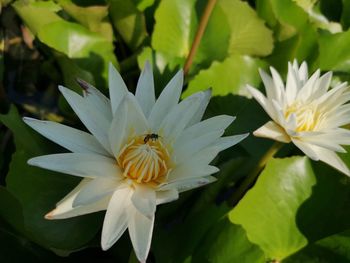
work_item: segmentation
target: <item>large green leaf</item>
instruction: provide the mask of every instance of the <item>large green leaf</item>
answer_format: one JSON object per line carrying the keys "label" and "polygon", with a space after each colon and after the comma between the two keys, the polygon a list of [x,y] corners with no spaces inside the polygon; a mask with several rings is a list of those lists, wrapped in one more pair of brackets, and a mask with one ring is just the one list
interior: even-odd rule
{"label": "large green leaf", "polygon": [[[270,54],[273,47],[273,43],[272,32],[264,25],[264,21],[259,18],[254,10],[246,3],[239,0],[220,0],[218,4],[226,15],[230,28],[230,38],[229,51],[232,53],[236,53],[261,56]],[[217,30],[221,30],[218,27]]]}
{"label": "large green leaf", "polygon": [[54,50],[64,54],[78,63],[80,67],[93,73],[96,82],[98,87],[103,87],[106,83],[108,69],[108,63],[111,62],[117,66],[117,61],[113,51],[114,48],[112,42],[98,33],[90,31],[85,27],[79,24],[67,21],[59,16],[50,8],[45,5],[37,6],[42,1],[34,2],[16,1],[13,5],[16,11],[22,19],[28,26],[33,33],[39,38],[39,40]]}
{"label": "large green leaf", "polygon": [[140,12],[135,4],[133,0],[109,0],[109,9],[112,21],[114,26],[125,42],[133,51],[140,46],[147,36],[146,25],[144,14]]}
{"label": "large green leaf", "polygon": [[338,71],[349,72],[350,68],[350,52],[349,48],[350,42],[350,30],[342,33],[332,34],[325,31],[320,34],[319,39],[319,51],[320,55],[319,56],[320,68],[323,70],[334,70]]}
{"label": "large green leaf", "polygon": [[213,90],[213,95],[218,95],[223,96],[229,94],[234,94],[247,95],[246,84],[249,84],[257,87],[261,81],[258,72],[258,68],[263,68],[267,65],[261,60],[247,56],[233,55],[221,62],[213,62],[209,69],[201,70],[189,83],[188,89],[185,91],[183,96],[188,96],[194,93],[211,87]]}
{"label": "large green leaf", "polygon": [[265,256],[261,249],[249,241],[243,228],[230,222],[227,217],[225,217],[215,224],[205,236],[200,244],[195,251],[191,262],[206,263],[204,262],[221,263],[239,262],[242,263],[262,263],[266,262]]}
{"label": "large green leaf", "polygon": [[152,37],[152,45],[154,49],[174,57],[186,57],[190,50],[195,28],[195,12],[194,8],[195,0],[169,0],[167,1],[161,1],[155,13],[155,19],[156,23]]}
{"label": "large green leaf", "polygon": [[50,221],[44,219],[44,215],[54,208],[56,202],[58,201],[73,188],[78,182],[77,178],[33,167],[27,165],[27,161],[32,157],[45,154],[52,153],[52,149],[57,150],[52,144],[42,138],[23,123],[16,109],[13,106],[7,115],[0,115],[0,119],[14,134],[16,147],[16,151],[13,155],[6,181],[8,190],[17,198],[23,208],[24,225],[26,232],[32,240],[47,248],[52,248],[70,250],[80,248],[93,238],[99,229],[100,224],[100,220],[97,214],[80,217],[64,220]]}
{"label": "large green leaf", "polygon": [[342,233],[328,237],[319,241],[316,243],[308,246],[299,252],[283,261],[287,263],[302,263],[306,262],[311,263],[331,263],[335,262],[348,263],[350,262],[350,232],[349,230]]}
{"label": "large green leaf", "polygon": [[316,179],[309,161],[306,157],[295,157],[283,159],[272,159],[260,175],[255,185],[229,214],[230,219],[233,223],[241,225],[246,230],[248,239],[253,243],[258,244],[270,259],[281,260],[296,252],[308,244],[307,239],[299,229],[296,220],[297,211],[305,200],[311,196],[312,192],[312,187],[316,184]]}
{"label": "large green leaf", "polygon": [[76,4],[71,0],[56,0],[65,11],[77,21],[81,24],[88,28],[90,31],[99,33],[107,39],[107,40],[112,41],[113,39],[113,34],[112,27],[108,19],[108,5],[96,5],[84,7]]}

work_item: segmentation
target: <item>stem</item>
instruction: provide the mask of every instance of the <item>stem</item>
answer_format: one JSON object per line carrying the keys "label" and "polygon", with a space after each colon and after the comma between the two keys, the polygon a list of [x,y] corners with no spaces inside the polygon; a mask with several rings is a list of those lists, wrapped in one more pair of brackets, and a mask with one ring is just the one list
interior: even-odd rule
{"label": "stem", "polygon": [[191,66],[198,47],[207,25],[211,14],[217,1],[218,0],[208,0],[208,2],[206,6],[203,14],[200,21],[194,40],[192,44],[191,49],[185,63],[184,68],[184,75],[187,75]]}
{"label": "stem", "polygon": [[261,171],[265,166],[268,161],[282,148],[283,144],[283,143],[279,142],[275,142],[267,152],[263,155],[255,168],[251,171],[240,185],[238,189],[234,192],[231,199],[230,200],[230,205],[235,206],[241,199],[253,184],[256,180]]}

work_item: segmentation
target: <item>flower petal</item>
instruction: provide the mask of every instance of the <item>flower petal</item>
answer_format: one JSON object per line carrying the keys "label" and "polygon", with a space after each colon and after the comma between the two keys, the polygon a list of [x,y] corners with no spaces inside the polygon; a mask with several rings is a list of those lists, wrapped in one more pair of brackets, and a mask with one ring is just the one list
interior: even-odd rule
{"label": "flower petal", "polygon": [[80,190],[87,184],[92,180],[88,178],[85,178],[65,197],[61,201],[57,203],[56,208],[47,214],[45,218],[49,220],[56,219],[64,219],[77,216],[91,213],[103,210],[107,208],[110,197],[106,197],[102,199],[97,202],[84,206],[73,208],[73,202]]}
{"label": "flower petal", "polygon": [[188,127],[189,127],[197,123],[201,120],[208,105],[212,94],[212,89],[208,89],[203,92],[203,94],[199,107],[197,111],[189,122],[187,126]]}
{"label": "flower petal", "polygon": [[147,121],[136,99],[132,94],[128,93],[124,98],[120,104],[117,110],[117,114],[115,114],[109,131],[109,137],[111,148],[114,154],[115,158],[117,158],[121,148],[121,146],[126,144],[128,139],[132,136],[145,134],[149,129]]}
{"label": "flower petal", "polygon": [[128,90],[121,76],[117,70],[115,68],[111,62],[109,65],[109,77],[108,75],[109,81],[109,89],[111,105],[113,114],[115,113],[117,109],[119,104],[123,98],[124,95],[127,94]]}
{"label": "flower petal", "polygon": [[283,128],[274,122],[273,121],[269,121],[262,126],[253,133],[255,136],[260,137],[268,138],[282,142],[287,143],[289,143],[291,140],[289,136],[286,133]]}
{"label": "flower petal", "polygon": [[151,66],[149,62],[150,61],[146,61],[144,68],[142,71],[137,84],[135,96],[139,103],[143,111],[145,116],[148,117],[155,103],[155,97],[154,82],[152,70]]}
{"label": "flower petal", "polygon": [[170,81],[166,86],[160,95],[151,111],[148,119],[150,126],[155,130],[157,130],[167,114],[176,106],[179,100],[181,94],[183,82],[183,72],[181,69]]}
{"label": "flower petal", "polygon": [[179,193],[196,188],[203,186],[210,183],[214,182],[218,179],[212,176],[207,176],[205,177],[196,177],[186,178],[181,180],[177,180],[166,184],[160,185],[159,190],[165,191],[164,190],[176,189]]}
{"label": "flower petal", "polygon": [[320,147],[314,147],[314,150],[319,157],[320,160],[324,162],[338,170],[348,176],[350,176],[350,171],[348,167],[346,165],[336,153],[327,149]]}
{"label": "flower petal", "polygon": [[178,145],[182,144],[186,144],[193,140],[199,136],[216,131],[218,131],[226,129],[235,119],[236,118],[228,115],[220,115],[205,120],[195,124],[185,129],[177,141],[175,146]]}
{"label": "flower petal", "polygon": [[82,187],[82,188],[77,195],[73,202],[72,206],[74,207],[88,205],[96,202],[115,191],[117,188],[125,184],[120,184],[120,180],[123,178],[96,178],[91,181]]}
{"label": "flower petal", "polygon": [[135,185],[135,190],[131,198],[132,203],[139,211],[141,213],[145,216],[149,218],[151,218],[154,214],[156,210],[156,194],[154,189],[150,187],[144,185],[138,184]]}
{"label": "flower petal", "polygon": [[32,128],[47,138],[67,149],[73,152],[82,153],[93,153],[108,156],[109,154],[101,145],[91,134],[57,123],[49,121],[41,121],[31,118],[26,117],[22,120]]}
{"label": "flower petal", "polygon": [[107,211],[104,219],[102,232],[101,245],[103,250],[109,249],[121,236],[125,231],[128,225],[128,216],[127,209],[130,204],[130,199],[132,192],[131,188],[127,187],[126,188],[122,188],[115,191],[112,196],[108,205]]}
{"label": "flower petal", "polygon": [[311,159],[317,161],[319,160],[319,156],[317,154],[314,150],[314,147],[310,144],[297,139],[292,138],[292,142],[303,152]]}
{"label": "flower petal", "polygon": [[177,190],[178,189],[171,189],[169,190],[161,191],[157,191],[156,194],[156,203],[157,205],[166,203],[171,202],[178,199],[179,198],[179,194]]}
{"label": "flower petal", "polygon": [[57,154],[47,155],[31,158],[33,159],[28,160],[28,164],[50,170],[64,173],[82,177],[96,178],[97,177],[105,177],[116,178],[121,177],[121,172],[114,159],[99,155],[82,153],[64,153],[62,154]]}
{"label": "flower petal", "polygon": [[[225,130],[217,130],[212,132],[201,135],[186,143],[176,144],[174,145],[173,160],[176,164],[180,164],[184,161],[188,160],[190,158],[196,153],[218,140],[219,137],[223,135],[224,131]],[[181,142],[181,137],[180,140]]]}
{"label": "flower petal", "polygon": [[108,152],[111,152],[110,149],[107,132],[110,124],[110,120],[100,111],[94,111],[94,109],[91,109],[84,99],[76,93],[62,86],[59,86],[59,89],[65,98],[79,118],[84,124],[87,128],[103,146]]}
{"label": "flower petal", "polygon": [[213,147],[214,146],[220,151],[222,151],[237,144],[244,139],[249,136],[249,132],[245,134],[236,135],[230,136],[222,137],[217,140],[217,142],[213,143]]}
{"label": "flower petal", "polygon": [[103,94],[97,89],[90,84],[81,79],[77,79],[78,84],[83,88],[83,96],[86,102],[89,106],[90,108],[94,108],[94,111],[99,111],[109,120],[113,119],[112,118],[112,114],[110,100]]}
{"label": "flower petal", "polygon": [[203,93],[199,93],[194,96],[186,99],[182,101],[177,105],[174,108],[166,117],[160,126],[160,131],[162,131],[162,135],[164,139],[172,143],[175,142],[176,139],[184,129],[200,106],[201,98],[203,95]]}
{"label": "flower petal", "polygon": [[145,263],[150,250],[153,231],[154,221],[155,215],[153,214],[150,218],[145,216],[136,209],[131,206],[128,210],[129,218],[128,226],[129,234],[132,244],[137,258],[140,262]]}

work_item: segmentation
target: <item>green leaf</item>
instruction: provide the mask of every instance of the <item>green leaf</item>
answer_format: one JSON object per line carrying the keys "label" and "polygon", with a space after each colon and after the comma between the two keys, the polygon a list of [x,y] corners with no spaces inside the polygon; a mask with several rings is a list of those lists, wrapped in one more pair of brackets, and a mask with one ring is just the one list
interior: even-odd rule
{"label": "green leaf", "polygon": [[335,262],[350,263],[350,232],[349,230],[342,233],[328,237],[319,241],[316,243],[308,246],[299,252],[283,261],[287,263],[301,263],[305,262],[312,263],[328,263]]}
{"label": "green leaf", "polygon": [[18,201],[5,187],[1,186],[0,187],[0,218],[2,218],[10,225],[16,230],[20,232],[24,232],[24,230],[23,217],[21,204]]}
{"label": "green leaf", "polygon": [[264,254],[260,248],[249,241],[243,228],[230,222],[227,217],[225,217],[214,225],[208,232],[199,244],[195,251],[191,262],[197,262],[228,263],[232,262],[249,263],[262,263],[266,262]]}
{"label": "green leaf", "polygon": [[107,40],[112,41],[113,39],[113,32],[112,27],[108,19],[108,6],[99,5],[83,7],[76,4],[71,0],[56,0],[65,11],[72,17],[81,24],[88,28],[90,31],[98,33],[105,37]]}
{"label": "green leaf", "polygon": [[350,40],[350,30],[341,33],[331,34],[325,31],[320,34],[319,39],[319,54],[320,52],[319,58],[320,68],[323,70],[333,70],[345,72],[349,72],[350,68],[349,62],[350,60],[350,54],[349,50]]}
{"label": "green leaf", "polygon": [[349,29],[350,25],[350,0],[342,0],[343,7],[342,10],[341,19],[341,23],[343,27],[344,31],[345,30]]}
{"label": "green leaf", "polygon": [[93,73],[95,81],[99,87],[104,87],[106,83],[109,61],[117,66],[117,61],[113,51],[113,43],[98,33],[90,31],[85,27],[79,24],[67,21],[60,17],[54,12],[48,8],[38,7],[37,4],[42,2],[40,1],[34,3],[22,1],[18,1],[13,4],[16,11],[28,26],[33,33],[39,38],[39,40],[54,50],[60,52],[77,62],[81,68]]}
{"label": "green leaf", "polygon": [[194,31],[196,27],[194,6],[195,2],[194,0],[169,0],[167,1],[161,1],[155,13],[155,21],[156,21],[152,38],[152,47],[156,50],[171,56],[174,57],[187,57],[191,47],[191,41],[194,35]]}
{"label": "green leaf", "polygon": [[248,83],[254,86],[258,86],[261,81],[258,72],[258,68],[263,68],[267,65],[261,60],[247,56],[233,55],[221,62],[213,62],[209,69],[202,70],[190,81],[187,89],[182,96],[186,97],[196,92],[201,91],[210,87],[213,89],[213,95],[218,95],[223,96],[229,94],[234,94],[247,95],[246,86]]}
{"label": "green leaf", "polygon": [[[230,36],[229,53],[237,53],[251,55],[264,56],[270,54],[273,48],[273,43],[272,32],[264,25],[264,21],[259,18],[254,10],[247,3],[237,0],[220,0],[218,4],[226,15],[230,28]],[[221,30],[218,27],[217,30]]]}
{"label": "green leaf", "polygon": [[[113,24],[116,29],[121,36],[124,42],[133,50],[137,49],[143,42],[148,35],[146,28],[146,24],[144,15],[133,2],[135,2],[131,0],[109,0],[109,10]],[[142,3],[141,1],[140,5],[142,6],[150,3]]]}
{"label": "green leaf", "polygon": [[[65,220],[56,220],[50,221],[44,219],[44,215],[54,208],[56,202],[57,202],[76,186],[79,180],[71,176],[56,173],[34,167],[27,165],[27,160],[35,156],[51,153],[54,148],[51,143],[49,143],[23,123],[16,109],[13,106],[7,115],[0,115],[0,119],[14,134],[16,151],[13,155],[6,181],[8,190],[17,198],[23,208],[24,225],[30,238],[44,247],[51,248],[69,250],[81,248],[96,235],[101,223],[98,214],[89,215]],[[53,151],[57,152],[57,148]]]}
{"label": "green leaf", "polygon": [[241,225],[246,230],[248,238],[251,242],[257,244],[271,260],[282,260],[307,245],[307,239],[299,229],[296,220],[296,215],[299,208],[312,193],[312,188],[317,182],[309,161],[306,157],[294,157],[283,159],[272,159],[260,175],[255,185],[229,214],[229,218],[233,223]]}

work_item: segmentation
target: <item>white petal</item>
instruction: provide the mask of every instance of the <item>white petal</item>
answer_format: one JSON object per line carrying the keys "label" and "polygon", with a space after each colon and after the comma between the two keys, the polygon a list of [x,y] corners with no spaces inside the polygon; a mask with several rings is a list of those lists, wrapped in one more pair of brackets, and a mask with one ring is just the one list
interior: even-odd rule
{"label": "white petal", "polygon": [[178,199],[179,198],[179,194],[177,190],[178,189],[172,189],[168,190],[162,191],[157,191],[156,194],[156,205],[162,204],[174,201]]}
{"label": "white petal", "polygon": [[124,95],[127,94],[128,90],[122,78],[119,73],[114,67],[112,63],[110,63],[109,66],[109,77],[108,75],[109,81],[109,89],[112,112],[114,114],[116,110]]}
{"label": "white petal", "polygon": [[126,188],[122,188],[115,191],[110,200],[104,220],[102,232],[101,245],[103,250],[109,249],[121,236],[127,228],[128,220],[127,207],[130,206],[130,199],[132,192],[131,188],[127,187]]}
{"label": "white petal", "polygon": [[80,96],[76,93],[62,86],[59,86],[59,89],[63,95],[74,111],[87,128],[103,146],[110,153],[110,147],[109,145],[107,132],[110,124],[110,120],[100,111],[96,111],[92,108],[90,108],[88,103]]}
{"label": "white petal", "polygon": [[212,145],[216,147],[217,147],[219,151],[222,151],[230,147],[235,145],[244,139],[249,136],[249,133],[245,133],[247,134],[242,134],[238,135],[228,136],[220,138]]}
{"label": "white petal", "polygon": [[288,143],[291,141],[289,136],[286,133],[283,128],[274,122],[273,121],[269,121],[262,126],[253,133],[255,136],[260,137],[268,138],[282,142],[287,143]]}
{"label": "white petal", "polygon": [[264,84],[268,100],[269,99],[274,99],[279,100],[281,95],[281,90],[275,86],[275,84],[271,77],[263,70],[261,69],[259,69],[259,73],[261,77]]}
{"label": "white petal", "polygon": [[319,160],[319,156],[317,154],[314,150],[314,147],[310,144],[297,139],[292,138],[293,143],[305,154],[310,158],[313,160],[317,161]]}
{"label": "white petal", "polygon": [[117,165],[115,160],[104,156],[92,154],[78,153],[65,153],[61,154],[57,154],[47,155],[31,158],[33,159],[28,160],[28,164],[50,170],[69,174],[82,177],[96,178],[97,177],[114,177],[116,178],[121,177],[121,173],[120,169]]}
{"label": "white petal", "polygon": [[136,256],[140,262],[146,262],[147,257],[151,246],[152,234],[153,234],[154,218],[155,218],[154,214],[149,218],[140,213],[137,209],[131,207],[128,209],[129,219],[128,226],[129,234]]}
{"label": "white petal", "polygon": [[219,152],[219,148],[210,146],[206,148],[195,154],[190,158],[175,167],[170,173],[167,180],[172,181],[177,180],[181,178],[192,177],[197,177],[209,175],[214,173],[218,171],[216,167],[208,165],[217,155]]}
{"label": "white petal", "polygon": [[49,139],[67,149],[73,152],[84,153],[95,153],[104,155],[108,157],[109,154],[101,145],[91,134],[57,123],[49,121],[41,121],[31,118],[26,117],[22,119],[25,123],[44,136]]}
{"label": "white petal", "polygon": [[336,153],[327,149],[319,147],[314,147],[314,151],[316,152],[319,157],[320,160],[326,163],[335,168],[341,172],[348,176],[350,176],[350,172],[348,167],[346,165]]}
{"label": "white petal", "polygon": [[124,98],[119,105],[117,109],[117,114],[114,115],[110,128],[108,133],[109,137],[110,146],[115,158],[117,158],[119,154],[121,147],[124,142],[125,138],[129,135],[127,134],[128,110],[127,103],[125,97]]}
{"label": "white petal", "polygon": [[120,185],[120,181],[122,178],[117,179],[113,178],[96,178],[98,179],[94,179],[85,185],[79,192],[73,202],[73,207],[85,205],[88,205],[96,202],[115,191],[118,187]]}
{"label": "white petal", "polygon": [[332,139],[335,135],[331,133],[327,133],[325,134],[318,135],[312,136],[304,136],[303,135],[302,140],[311,144],[319,146],[327,149],[332,151],[341,152],[345,153],[347,151]]}
{"label": "white petal", "polygon": [[150,64],[149,61],[146,61],[143,71],[142,71],[137,84],[135,96],[139,103],[143,111],[145,116],[148,117],[155,103],[155,97],[154,82],[152,69]]}
{"label": "white petal", "polygon": [[298,93],[297,100],[306,101],[313,95],[314,91],[318,89],[319,88],[317,85],[320,74],[320,70],[317,70],[307,81],[305,84]]}
{"label": "white petal", "polygon": [[181,69],[170,81],[166,86],[160,95],[151,111],[148,119],[151,127],[155,130],[157,130],[165,117],[177,104],[179,100],[181,94],[183,82],[183,72]]}
{"label": "white petal", "polygon": [[189,122],[187,126],[188,127],[189,127],[199,122],[202,118],[210,100],[212,93],[212,89],[209,89],[203,92],[203,96],[201,100],[200,105],[197,111]]}
{"label": "white petal", "polygon": [[[179,164],[187,160],[193,156],[196,153],[218,140],[219,137],[223,135],[224,131],[225,130],[218,130],[202,135],[198,135],[198,137],[192,140],[185,143],[176,143],[174,144],[173,161],[177,164]],[[181,136],[179,140],[180,142],[181,140]]]}
{"label": "white petal", "polygon": [[247,89],[256,100],[263,108],[268,115],[273,119],[275,119],[275,114],[272,107],[267,99],[259,90],[248,85],[247,84]]}
{"label": "white petal", "polygon": [[113,119],[112,118],[112,114],[110,100],[103,94],[97,89],[90,84],[84,81],[85,80],[78,79],[77,81],[79,85],[83,88],[83,92],[84,98],[86,102],[89,106],[90,108],[94,108],[94,111],[99,111],[109,120]]}
{"label": "white petal", "polygon": [[277,90],[280,90],[281,94],[281,98],[284,97],[285,92],[284,87],[284,85],[281,77],[277,71],[272,67],[270,67],[270,71],[272,75],[273,81]]}
{"label": "white petal", "polygon": [[179,138],[176,142],[176,144],[186,144],[198,137],[205,134],[226,129],[235,119],[236,118],[231,116],[225,115],[220,115],[205,120],[198,123],[185,129]]}
{"label": "white petal", "polygon": [[166,117],[162,123],[159,129],[162,133],[165,139],[171,142],[175,142],[176,139],[184,129],[187,125],[200,105],[202,94],[201,92],[195,96],[184,100],[174,107],[174,108]]}
{"label": "white petal", "polygon": [[114,116],[109,133],[109,137],[111,148],[113,152],[115,157],[117,157],[120,151],[122,145],[126,144],[128,139],[133,136],[145,134],[149,129],[147,121],[136,99],[133,95],[129,93],[125,96],[123,100],[118,107],[117,112]]}
{"label": "white petal", "polygon": [[150,187],[142,185],[135,185],[135,190],[131,198],[131,200],[133,204],[139,211],[141,213],[145,216],[149,218],[150,218],[154,215],[156,208],[156,194],[154,189]]}
{"label": "white petal", "polygon": [[295,70],[293,69],[291,64],[289,62],[288,64],[288,70],[286,86],[285,93],[286,99],[288,104],[291,104],[295,99],[297,92],[299,88],[299,84],[297,78]]}
{"label": "white petal", "polygon": [[217,180],[215,177],[211,176],[207,176],[205,177],[196,177],[186,178],[181,180],[177,180],[170,183],[166,184],[160,186],[159,190],[164,190],[177,189],[179,193],[196,188],[200,187],[205,185],[216,181]]}
{"label": "white petal", "polygon": [[50,220],[55,219],[64,219],[77,216],[91,213],[99,211],[106,209],[109,201],[109,197],[108,196],[102,199],[97,202],[84,206],[73,208],[73,202],[79,192],[85,185],[91,181],[91,179],[85,178],[79,183],[77,187],[73,189],[70,193],[59,202],[57,203],[56,208],[46,215],[45,214],[45,218]]}
{"label": "white petal", "polygon": [[306,62],[304,61],[301,65],[299,69],[298,75],[302,85],[304,85],[308,79],[308,67]]}

